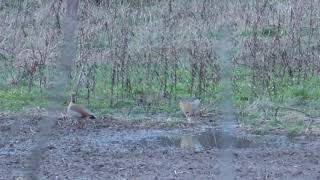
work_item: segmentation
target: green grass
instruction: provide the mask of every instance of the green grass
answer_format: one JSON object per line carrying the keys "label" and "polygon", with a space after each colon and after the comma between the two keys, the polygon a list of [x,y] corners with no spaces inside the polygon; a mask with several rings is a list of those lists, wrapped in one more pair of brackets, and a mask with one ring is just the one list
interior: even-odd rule
{"label": "green grass", "polygon": [[243,67],[236,67],[234,71],[235,82],[234,82],[236,87],[234,95],[235,103],[240,106],[244,103],[248,101],[249,99],[253,97],[252,91],[252,87],[251,83],[249,79],[250,71],[250,69]]}
{"label": "green grass", "polygon": [[[265,97],[275,102],[284,103],[288,103],[292,101],[307,101],[307,103],[315,105],[320,105],[320,86],[315,85],[320,83],[320,77],[314,76],[316,77],[310,77],[306,79],[299,82],[295,81],[291,81],[289,77],[274,78],[273,81],[276,82],[276,93],[269,93],[268,89],[274,88],[272,87],[253,87],[252,83],[249,78],[251,73],[250,69],[243,67],[237,67],[234,72],[234,75],[236,79],[235,84],[236,87],[235,92],[235,98],[237,105],[247,102],[249,100],[253,101],[255,99],[260,98],[260,99]],[[255,97],[255,94],[252,94],[253,90],[260,90],[258,96],[260,97]],[[256,84],[260,85],[259,83]]]}
{"label": "green grass", "polygon": [[[320,77],[310,77],[304,80],[299,83],[290,81],[286,77],[282,80],[277,81],[277,92],[273,94],[269,94],[266,87],[265,91],[261,91],[258,95],[252,93],[253,91],[253,86],[248,78],[251,72],[250,69],[242,67],[237,67],[234,72],[234,76],[236,77],[236,82],[234,98],[239,111],[243,116],[241,121],[252,129],[256,133],[261,134],[274,131],[275,129],[287,132],[290,135],[297,135],[303,133],[306,127],[306,122],[299,120],[291,122],[283,119],[285,114],[293,114],[286,110],[278,109],[278,116],[276,116],[276,106],[291,107],[308,113],[320,108],[320,86],[316,85],[320,83]],[[253,104],[256,104],[253,109],[248,107]]]}
{"label": "green grass", "polygon": [[[257,31],[256,33],[258,37],[267,38],[278,36],[280,37],[287,36],[288,34],[288,30],[281,27],[279,28],[276,26],[269,25],[269,26],[260,27]],[[301,36],[308,36],[312,30],[315,34],[316,33],[320,32],[320,30],[319,28],[315,28],[311,30],[310,27],[301,27],[298,32]],[[244,37],[249,37],[253,35],[254,34],[254,30],[252,29],[248,29],[241,31],[239,34],[239,36]]]}
{"label": "green grass", "polygon": [[[110,66],[104,66],[100,65],[97,70],[96,77],[96,87],[94,93],[91,92],[89,104],[87,98],[87,89],[83,85],[80,89],[77,100],[79,104],[86,106],[98,115],[103,115],[117,113],[125,111],[129,113],[164,113],[175,114],[179,109],[178,104],[179,98],[194,96],[196,92],[196,89],[191,95],[189,91],[189,86],[191,78],[191,72],[184,67],[179,68],[177,72],[178,78],[176,89],[171,90],[172,77],[168,77],[167,84],[169,96],[164,98],[162,95],[163,81],[162,76],[158,77],[153,75],[152,80],[147,81],[146,73],[146,69],[142,67],[141,71],[130,71],[131,89],[131,93],[128,93],[128,90],[119,83],[114,86],[114,95],[111,99],[111,77],[110,77],[112,70]],[[36,79],[33,85],[31,92],[28,92],[28,86],[27,79],[23,79],[17,86],[9,85],[5,81],[6,77],[0,80],[3,87],[0,91],[0,106],[1,110],[12,111],[17,112],[22,110],[26,107],[42,107],[46,108],[50,103],[46,95],[47,89],[43,89],[44,94],[41,97],[40,88]],[[208,103],[214,101],[216,97],[217,88],[217,84],[210,83],[207,87],[207,91],[203,93],[201,99],[203,103]],[[65,92],[65,98],[64,102],[61,102],[61,106],[66,106],[69,98],[69,91]],[[142,94],[145,101],[144,103],[139,103],[138,98]],[[75,84],[71,84],[68,88],[73,87]],[[78,76],[75,72],[74,77],[77,78]],[[197,82],[195,82],[195,89],[197,86]],[[113,100],[113,104],[111,104],[111,100]]]}
{"label": "green grass", "polygon": [[[278,27],[274,26],[266,26],[259,29],[258,29],[256,33],[258,37],[268,38],[278,36],[282,37],[283,36],[287,35],[287,30],[280,28],[279,30]],[[254,33],[255,32],[251,29],[241,31],[239,35],[243,37],[249,37],[253,35]]]}
{"label": "green grass", "polygon": [[30,93],[29,94],[26,87],[19,88],[17,87],[13,87],[9,89],[0,90],[0,108],[1,110],[12,111],[16,112],[21,110],[26,107],[47,107],[48,103],[45,98],[42,98],[39,94],[41,93],[38,91],[34,91]]}
{"label": "green grass", "polygon": [[289,124],[285,127],[287,131],[289,136],[293,136],[300,135],[305,130],[306,126],[304,122],[300,121],[299,122],[291,123]]}

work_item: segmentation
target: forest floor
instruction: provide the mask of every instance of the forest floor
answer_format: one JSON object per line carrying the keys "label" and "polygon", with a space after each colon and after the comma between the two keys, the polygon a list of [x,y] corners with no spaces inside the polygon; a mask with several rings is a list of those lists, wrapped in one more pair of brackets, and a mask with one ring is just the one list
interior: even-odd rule
{"label": "forest floor", "polygon": [[[37,134],[40,130],[40,123],[45,117],[32,115],[18,116],[2,115],[0,121],[0,179],[27,179],[28,174],[32,173],[34,159],[39,158],[39,170],[36,170],[39,179],[176,179],[217,179],[220,173],[223,162],[219,159],[218,154],[225,150],[221,141],[226,139],[225,135],[219,126],[214,125],[218,118],[214,117],[203,118],[193,123],[180,123],[174,127],[170,125],[164,120],[133,122],[118,119],[106,118],[87,123],[82,129],[78,129],[67,120],[58,120],[48,133],[43,147],[39,147],[42,152],[35,158],[33,151],[38,148]],[[235,178],[244,180],[253,179],[320,179],[320,137],[299,136],[292,138],[282,135],[250,135],[239,126],[236,130],[236,137],[227,137],[237,142],[230,149],[232,153],[232,167]],[[19,124],[15,123],[19,118]]]}

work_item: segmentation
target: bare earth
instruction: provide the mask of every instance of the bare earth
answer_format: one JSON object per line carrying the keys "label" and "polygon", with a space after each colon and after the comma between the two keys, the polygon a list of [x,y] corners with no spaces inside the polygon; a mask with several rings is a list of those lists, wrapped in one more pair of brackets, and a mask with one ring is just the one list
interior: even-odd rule
{"label": "bare earth", "polygon": [[[124,121],[107,119],[98,121],[94,124],[89,122],[83,129],[77,129],[69,124],[55,125],[52,129],[47,138],[39,160],[38,179],[160,179],[217,179],[224,162],[220,161],[219,156],[225,149],[219,147],[219,134],[212,136],[214,130],[207,131],[212,123],[204,122],[192,125],[186,123],[174,128],[167,127],[160,123],[154,123],[150,126],[140,123],[131,123]],[[320,179],[320,139],[316,137],[298,137],[291,139],[284,136],[262,136],[248,135],[239,129],[239,138],[237,146],[231,147],[235,178],[244,180],[255,179],[300,179],[315,180]],[[0,117],[0,179],[28,179],[28,173],[31,173],[30,167],[34,166],[31,153],[38,145],[37,134],[40,118],[25,117],[20,124],[14,123],[17,117]]]}

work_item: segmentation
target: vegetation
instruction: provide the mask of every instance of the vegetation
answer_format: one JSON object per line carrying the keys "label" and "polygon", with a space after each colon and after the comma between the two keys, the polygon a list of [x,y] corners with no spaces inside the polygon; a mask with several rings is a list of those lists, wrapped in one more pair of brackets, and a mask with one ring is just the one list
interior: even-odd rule
{"label": "vegetation", "polygon": [[[153,1],[81,0],[78,15],[78,48],[77,59],[70,73],[70,84],[65,93],[65,104],[71,91],[77,91],[80,102],[86,104],[101,114],[107,114],[125,109],[131,112],[176,112],[178,107],[177,102],[182,97],[193,96],[200,97],[207,105],[220,99],[216,95],[220,88],[220,72],[219,59],[214,48],[224,33],[220,28],[227,23],[235,41],[234,58],[234,98],[243,124],[257,132],[262,133],[277,129],[285,130],[291,134],[298,134],[305,131],[312,119],[317,116],[320,93],[319,81],[320,63],[320,2],[315,0],[305,1],[284,0],[280,1],[251,1],[190,0],[187,4],[184,0]],[[0,53],[0,109],[15,111],[19,111],[28,106],[32,107],[37,106],[44,107],[48,106],[48,97],[55,95],[48,93],[57,70],[56,65],[59,55],[62,38],[62,24],[65,17],[66,4],[64,0],[53,1],[13,0],[2,0],[0,4]],[[293,112],[299,112],[300,121],[288,122],[285,117]]]}
{"label": "vegetation", "polygon": [[[286,129],[291,134],[298,134],[306,130],[307,124],[318,115],[317,111],[319,108],[319,95],[320,89],[318,85],[320,80],[319,75],[320,60],[319,37],[320,30],[319,17],[320,10],[318,1],[299,2],[295,1],[266,1],[261,3],[256,2],[255,6],[251,6],[244,2],[242,8],[243,16],[246,19],[242,29],[238,28],[239,51],[235,61],[235,71],[236,101],[243,112],[251,106],[251,115],[253,119],[248,123],[254,123],[255,129],[261,129],[265,130],[277,128]],[[300,121],[285,122],[285,117],[294,112],[299,112]],[[256,109],[252,109],[253,105]],[[310,117],[304,118],[300,116]]]}
{"label": "vegetation", "polygon": [[[192,17],[191,14],[197,14],[197,9],[185,11],[191,6],[201,6],[195,1],[187,5],[178,2],[164,1],[156,4],[134,3],[113,1],[103,2],[81,1],[79,12],[79,31],[78,35],[79,47],[78,57],[70,74],[71,79],[69,91],[76,90],[82,102],[102,112],[108,112],[112,109],[141,106],[135,109],[159,111],[171,111],[176,109],[176,101],[185,96],[195,96],[200,97],[205,101],[212,101],[215,97],[215,91],[218,80],[218,71],[217,58],[212,48],[214,39],[207,36],[214,28],[210,12],[204,11],[209,15],[204,17],[200,14]],[[65,14],[65,1],[45,2],[36,2],[26,0],[20,3],[11,3],[7,1],[2,2],[1,24],[10,26],[1,26],[4,31],[10,32],[3,40],[2,61],[3,66],[1,77],[2,86],[11,88],[3,91],[3,97],[10,96],[11,90],[19,91],[14,98],[29,97],[36,95],[37,101],[32,98],[21,103],[17,103],[12,107],[10,98],[4,98],[2,106],[14,110],[19,110],[27,104],[31,105],[35,104],[46,105],[47,90],[53,84],[52,80],[55,73],[55,64],[59,55],[59,45],[62,41],[61,24]],[[181,27],[185,24],[190,24],[189,29],[181,34]],[[202,25],[201,29],[197,28],[197,24]],[[26,15],[25,18],[14,18]],[[40,99],[45,102],[39,104]]]}

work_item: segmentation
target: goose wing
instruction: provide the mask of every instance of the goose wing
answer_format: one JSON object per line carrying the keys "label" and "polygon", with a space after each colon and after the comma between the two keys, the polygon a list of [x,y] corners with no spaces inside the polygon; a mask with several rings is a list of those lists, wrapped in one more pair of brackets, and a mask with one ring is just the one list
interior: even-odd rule
{"label": "goose wing", "polygon": [[74,104],[70,106],[70,110],[80,114],[82,117],[87,117],[91,115],[91,112],[90,112],[83,107],[79,105],[75,104]]}

